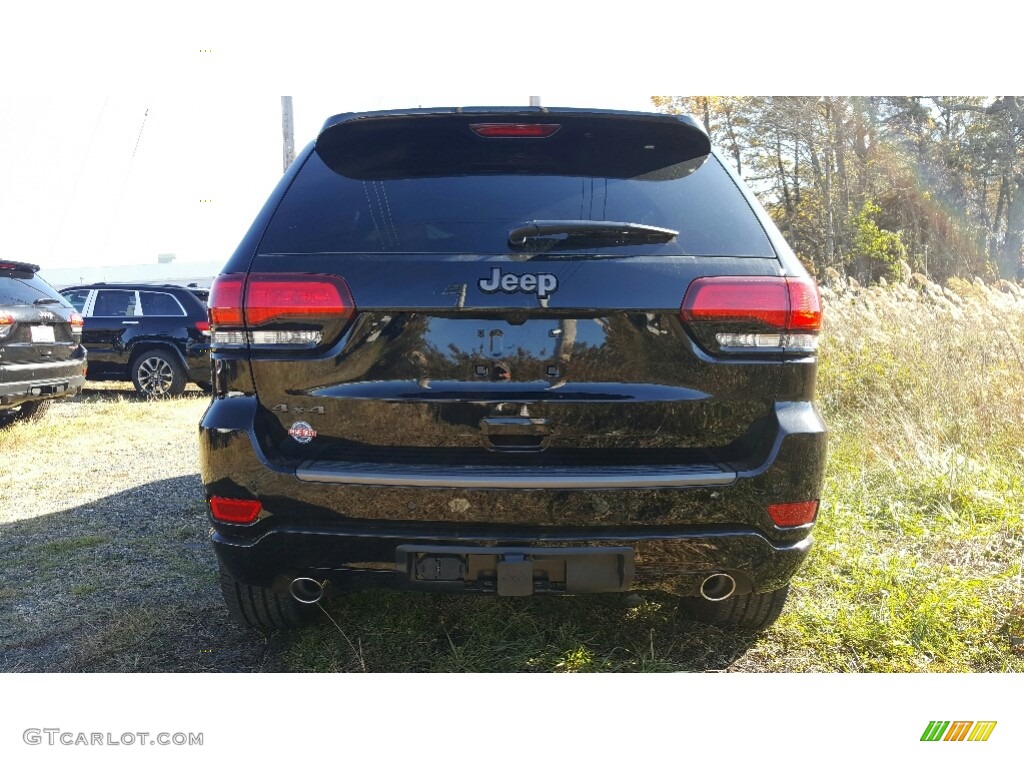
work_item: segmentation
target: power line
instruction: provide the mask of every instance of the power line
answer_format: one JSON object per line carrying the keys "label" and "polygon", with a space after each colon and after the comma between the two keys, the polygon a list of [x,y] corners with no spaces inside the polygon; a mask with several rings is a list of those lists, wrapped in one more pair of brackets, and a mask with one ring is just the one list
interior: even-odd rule
{"label": "power line", "polygon": [[128,180],[131,174],[134,158],[138,148],[148,115],[148,108],[146,108],[133,151],[128,164],[118,197],[117,202],[112,213],[110,223],[103,241],[101,252],[106,252],[109,242],[111,233],[116,223],[118,214],[120,210]]}
{"label": "power line", "polygon": [[131,157],[131,160],[133,160],[135,156],[144,128],[146,120],[148,116],[148,108],[146,108],[143,119]]}

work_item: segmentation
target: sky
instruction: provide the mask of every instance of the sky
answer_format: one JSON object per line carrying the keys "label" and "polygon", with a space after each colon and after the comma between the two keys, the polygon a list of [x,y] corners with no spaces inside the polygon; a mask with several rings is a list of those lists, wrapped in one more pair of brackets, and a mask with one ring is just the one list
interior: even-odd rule
{"label": "sky", "polygon": [[[313,138],[325,118],[341,112],[421,106],[520,105],[539,94],[544,105],[651,110],[651,93],[791,93],[938,92],[938,85],[967,92],[995,93],[1001,84],[989,74],[1017,72],[1011,46],[999,47],[986,27],[986,80],[971,79],[962,61],[971,58],[970,37],[981,22],[974,14],[958,20],[957,56],[919,55],[897,25],[906,18],[926,45],[936,20],[887,7],[888,25],[870,26],[874,0],[858,5],[864,13],[844,20],[845,47],[861,55],[835,56],[844,39],[836,30],[826,38],[814,31],[816,4],[801,4],[785,34],[799,36],[799,46],[772,47],[770,25],[780,9],[751,3],[731,20],[694,8],[669,12],[663,4],[634,0],[625,12],[524,0],[498,9],[456,0],[434,4],[393,3],[375,11],[368,6],[294,2],[287,7],[252,3],[243,18],[228,4],[179,2],[172,13],[144,15],[131,5],[97,0],[88,4],[23,5],[9,12],[0,31],[0,70],[5,73],[5,97],[0,100],[0,253],[45,268],[155,263],[159,254],[174,254],[177,263],[226,261],[281,175],[281,94],[294,97],[296,151]],[[1014,66],[1001,66],[998,52],[1006,49]]]}
{"label": "sky", "polygon": [[[134,95],[76,94],[65,99],[32,98],[19,102],[24,120],[0,122],[0,207],[5,225],[1,236],[4,250],[12,258],[39,264],[44,268],[155,263],[159,254],[174,254],[176,263],[227,260],[282,173],[281,93],[214,94],[193,92],[178,94]],[[313,140],[326,117],[342,112],[423,106],[526,105],[531,94],[499,90],[475,92],[452,89],[383,96],[347,96],[340,91],[292,92],[296,152]],[[576,94],[539,94],[546,106],[594,106],[652,111],[650,96],[597,97],[598,104]]]}

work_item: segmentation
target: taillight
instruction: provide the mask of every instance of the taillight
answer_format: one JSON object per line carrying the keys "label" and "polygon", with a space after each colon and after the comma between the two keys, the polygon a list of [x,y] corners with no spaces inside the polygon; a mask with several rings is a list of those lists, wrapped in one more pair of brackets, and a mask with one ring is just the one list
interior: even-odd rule
{"label": "taillight", "polygon": [[13,316],[4,312],[0,312],[0,338],[7,336],[14,322]]}
{"label": "taillight", "polygon": [[236,524],[250,524],[254,522],[262,510],[261,502],[257,500],[233,499],[218,497],[210,497],[210,507],[213,518],[218,521]]}
{"label": "taillight", "polygon": [[315,347],[321,343],[325,327],[332,326],[332,330],[344,329],[355,314],[355,305],[346,282],[339,276],[325,275],[255,273],[248,276],[237,274],[219,276],[214,282],[209,298],[209,324],[214,346],[221,347],[253,345],[270,346]]}
{"label": "taillight", "polygon": [[75,311],[71,313],[69,321],[70,323],[72,333],[76,335],[82,335],[84,324],[84,318],[77,312]]}
{"label": "taillight", "polygon": [[816,285],[808,278],[776,277],[707,277],[694,280],[687,291],[680,310],[683,321],[689,324],[704,342],[713,342],[713,346],[723,351],[812,352],[817,349],[822,314],[820,300]]}
{"label": "taillight", "polygon": [[469,126],[472,131],[483,138],[546,138],[556,133],[561,128],[561,124],[515,123],[476,123]]}
{"label": "taillight", "polygon": [[210,323],[206,321],[198,321],[194,324],[196,329],[202,334],[206,336],[210,336]]}
{"label": "taillight", "polygon": [[245,293],[245,319],[247,326],[258,326],[284,321],[300,321],[312,318],[320,319],[332,317],[347,321],[354,312],[354,305],[346,283],[342,279],[331,276],[255,274],[250,276]]}
{"label": "taillight", "polygon": [[768,512],[777,527],[793,527],[811,523],[815,520],[819,505],[819,500],[812,500],[800,502],[773,504],[768,506]]}
{"label": "taillight", "polygon": [[237,274],[218,276],[213,282],[208,298],[208,313],[211,326],[236,327],[243,327],[242,304],[242,292],[245,276]]}

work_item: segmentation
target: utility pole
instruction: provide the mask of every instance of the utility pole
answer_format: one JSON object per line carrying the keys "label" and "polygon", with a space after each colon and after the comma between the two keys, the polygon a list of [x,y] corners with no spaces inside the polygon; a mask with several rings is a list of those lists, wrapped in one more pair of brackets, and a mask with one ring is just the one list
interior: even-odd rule
{"label": "utility pole", "polygon": [[282,116],[283,142],[283,170],[287,171],[295,157],[294,146],[294,129],[292,107],[292,96],[281,96]]}

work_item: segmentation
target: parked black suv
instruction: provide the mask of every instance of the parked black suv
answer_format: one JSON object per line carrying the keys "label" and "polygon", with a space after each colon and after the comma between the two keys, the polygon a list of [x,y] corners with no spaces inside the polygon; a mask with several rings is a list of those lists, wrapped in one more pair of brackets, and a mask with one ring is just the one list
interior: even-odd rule
{"label": "parked black suv", "polygon": [[809,550],[822,482],[826,430],[812,402],[821,311],[817,289],[755,198],[716,156],[702,127],[690,118],[657,114],[542,108],[460,108],[333,116],[287,172],[210,291],[215,396],[200,425],[202,471],[226,603],[237,620],[273,629],[301,623],[326,590],[378,585],[423,590],[521,595],[654,590],[676,594],[704,620],[730,627],[765,628],[779,616],[791,579]]}
{"label": "parked black suv", "polygon": [[62,298],[60,294],[37,274],[39,266],[0,259],[0,427],[18,420],[28,420],[40,417],[54,398],[72,396],[78,392],[84,383],[86,371],[86,351],[80,343],[82,331],[82,317]]}
{"label": "parked black suv", "polygon": [[190,380],[208,391],[211,381],[209,327],[205,302],[209,291],[179,286],[118,283],[98,283],[62,289],[61,293],[85,318],[83,341],[90,354],[89,380],[131,381],[142,396],[151,397],[180,394]]}

